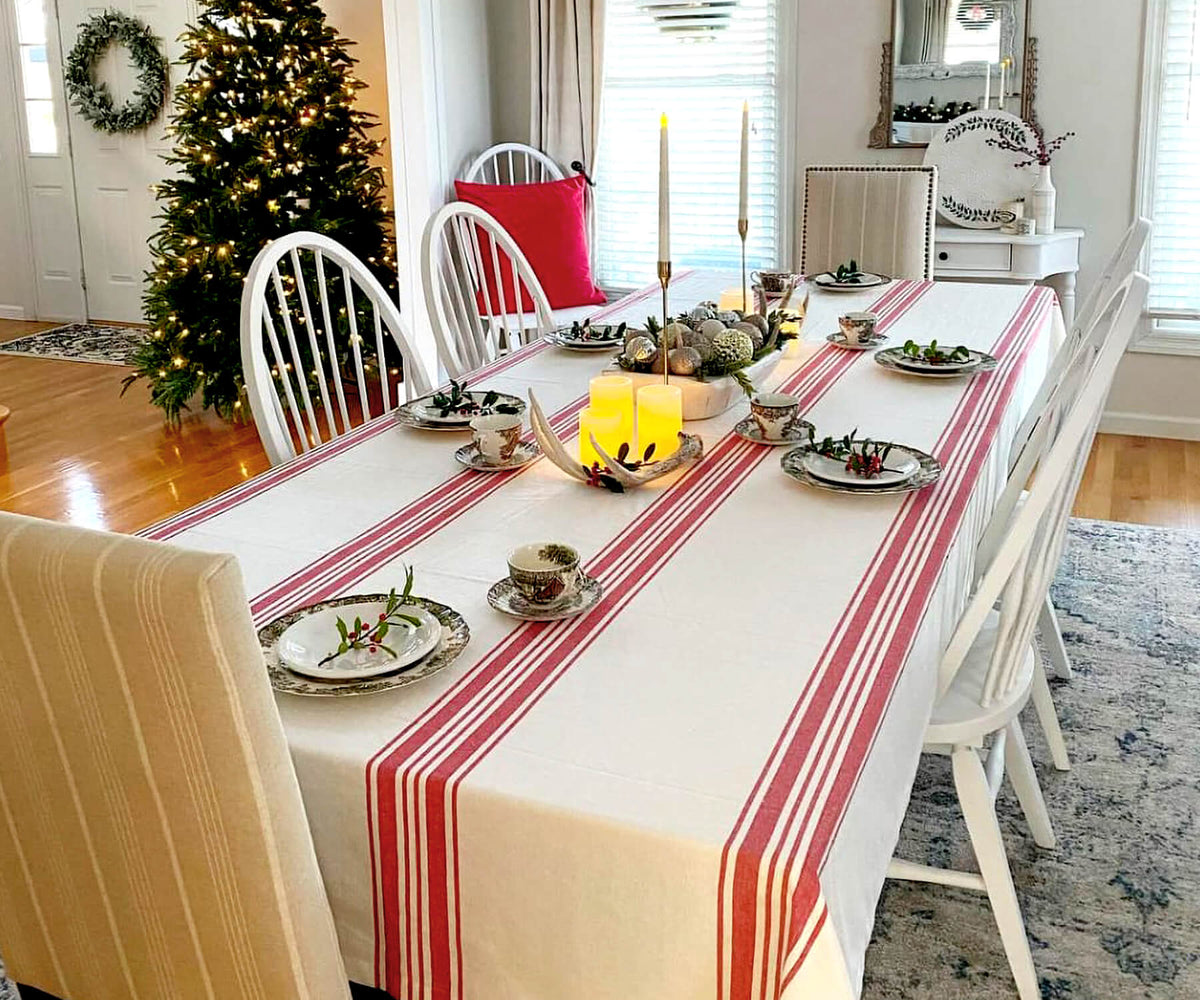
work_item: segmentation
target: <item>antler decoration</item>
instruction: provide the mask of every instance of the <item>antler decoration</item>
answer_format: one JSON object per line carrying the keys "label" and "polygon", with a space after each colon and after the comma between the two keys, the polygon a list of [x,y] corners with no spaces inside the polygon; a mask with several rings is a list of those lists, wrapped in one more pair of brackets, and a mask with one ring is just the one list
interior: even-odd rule
{"label": "antler decoration", "polygon": [[536,439],[544,455],[559,468],[573,478],[588,485],[604,485],[618,493],[642,486],[702,457],[703,443],[700,437],[679,432],[680,445],[677,451],[662,461],[642,464],[632,468],[613,458],[599,445],[594,435],[590,435],[590,441],[606,467],[603,478],[591,474],[580,462],[573,458],[553,430],[531,389],[529,395],[531,425]]}

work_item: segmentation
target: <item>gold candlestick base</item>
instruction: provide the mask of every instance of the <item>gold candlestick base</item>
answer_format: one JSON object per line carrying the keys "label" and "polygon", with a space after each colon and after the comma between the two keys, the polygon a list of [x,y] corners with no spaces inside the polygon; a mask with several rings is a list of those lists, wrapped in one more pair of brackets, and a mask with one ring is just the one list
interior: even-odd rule
{"label": "gold candlestick base", "polygon": [[657,261],[657,271],[662,290],[662,311],[663,319],[660,334],[660,354],[663,366],[664,384],[669,384],[669,352],[667,330],[669,324],[668,307],[668,288],[672,274],[672,261]]}
{"label": "gold candlestick base", "polygon": [[738,232],[740,237],[741,243],[742,285],[742,311],[745,315],[748,311],[746,257],[746,244],[748,232],[748,219],[738,219]]}

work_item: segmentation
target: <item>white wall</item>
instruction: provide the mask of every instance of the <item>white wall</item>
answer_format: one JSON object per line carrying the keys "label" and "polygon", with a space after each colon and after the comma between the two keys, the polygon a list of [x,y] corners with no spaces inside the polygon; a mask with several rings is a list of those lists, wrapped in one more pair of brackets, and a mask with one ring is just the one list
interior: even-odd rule
{"label": "white wall", "polygon": [[492,120],[495,141],[512,141],[527,142],[530,134],[531,70],[530,0],[488,0],[489,44],[491,55]]}
{"label": "white wall", "polygon": [[[1040,40],[1037,116],[1051,136],[1070,129],[1078,133],[1056,158],[1054,168],[1061,224],[1087,229],[1078,286],[1084,296],[1134,213],[1145,0],[1031,0],[1031,32]],[[865,143],[878,109],[881,45],[890,32],[891,0],[855,0],[852,16],[846,4],[812,0],[782,0],[798,5],[801,30],[794,62],[799,83],[795,163],[921,162],[921,150],[868,150]],[[1114,429],[1200,437],[1200,358],[1130,353],[1121,366],[1108,406],[1109,414],[1137,415],[1109,425]],[[493,32],[493,68],[496,121],[514,125],[528,115],[528,89],[512,86],[522,74],[506,72],[508,64],[528,66],[528,40],[519,51],[521,31],[527,31],[527,19],[518,31]],[[521,8],[526,0],[493,0],[497,7]],[[835,112],[824,101],[837,102]]]}

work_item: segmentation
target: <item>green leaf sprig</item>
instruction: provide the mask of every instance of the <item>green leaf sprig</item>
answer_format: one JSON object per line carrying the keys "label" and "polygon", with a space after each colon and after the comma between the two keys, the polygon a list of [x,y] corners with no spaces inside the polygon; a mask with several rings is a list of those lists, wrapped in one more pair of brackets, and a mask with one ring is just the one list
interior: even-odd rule
{"label": "green leaf sprig", "polygon": [[911,358],[922,360],[932,364],[962,363],[970,359],[970,351],[965,345],[960,345],[950,350],[938,347],[938,343],[935,339],[926,347],[910,339],[906,341],[902,348],[904,355]]}
{"label": "green leaf sprig", "polygon": [[860,283],[865,276],[860,269],[856,259],[851,259],[848,263],[844,264],[838,265],[834,274],[835,280],[839,283],[848,283],[855,284]]}
{"label": "green leaf sprig", "polygon": [[477,394],[469,392],[467,381],[458,382],[452,379],[450,385],[450,390],[435,392],[431,398],[432,405],[439,410],[439,416],[445,417],[453,413],[476,415],[495,413],[506,414],[516,414],[520,412],[518,408],[510,404],[498,404],[499,394],[493,390],[486,391],[479,400],[475,398]]}
{"label": "green leaf sprig", "polygon": [[828,436],[819,443],[812,446],[816,453],[825,457],[844,462],[846,470],[863,478],[873,478],[885,470],[885,462],[893,447],[893,443],[874,441],[868,438],[856,441],[857,428],[840,439]]}
{"label": "green leaf sprig", "polygon": [[396,659],[397,653],[384,642],[393,626],[403,623],[415,628],[422,624],[420,619],[398,610],[410,600],[414,577],[413,568],[407,567],[404,591],[398,594],[395,588],[391,588],[384,609],[375,623],[363,622],[360,616],[356,616],[352,624],[346,622],[339,616],[336,620],[336,626],[340,640],[336,649],[319,662],[322,665],[352,650],[367,650],[372,653],[381,649]]}

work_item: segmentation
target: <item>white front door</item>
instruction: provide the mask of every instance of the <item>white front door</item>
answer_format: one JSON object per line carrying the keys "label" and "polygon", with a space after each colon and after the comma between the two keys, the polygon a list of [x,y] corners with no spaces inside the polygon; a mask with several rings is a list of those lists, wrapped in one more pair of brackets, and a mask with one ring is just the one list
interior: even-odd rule
{"label": "white front door", "polygon": [[[167,176],[168,168],[161,157],[171,149],[165,130],[166,112],[146,130],[134,133],[111,134],[97,130],[72,108],[68,113],[78,218],[78,231],[85,273],[88,318],[95,321],[141,322],[144,275],[152,262],[147,242],[158,226],[153,186]],[[177,84],[183,68],[175,64],[183,48],[176,40],[196,11],[194,0],[121,0],[100,4],[79,0],[57,0],[59,31],[64,52],[73,48],[81,23],[93,14],[113,8],[136,17],[151,27],[171,63],[171,89]],[[96,76],[107,83],[119,104],[133,92],[137,78],[125,49],[112,46],[95,67]]]}

